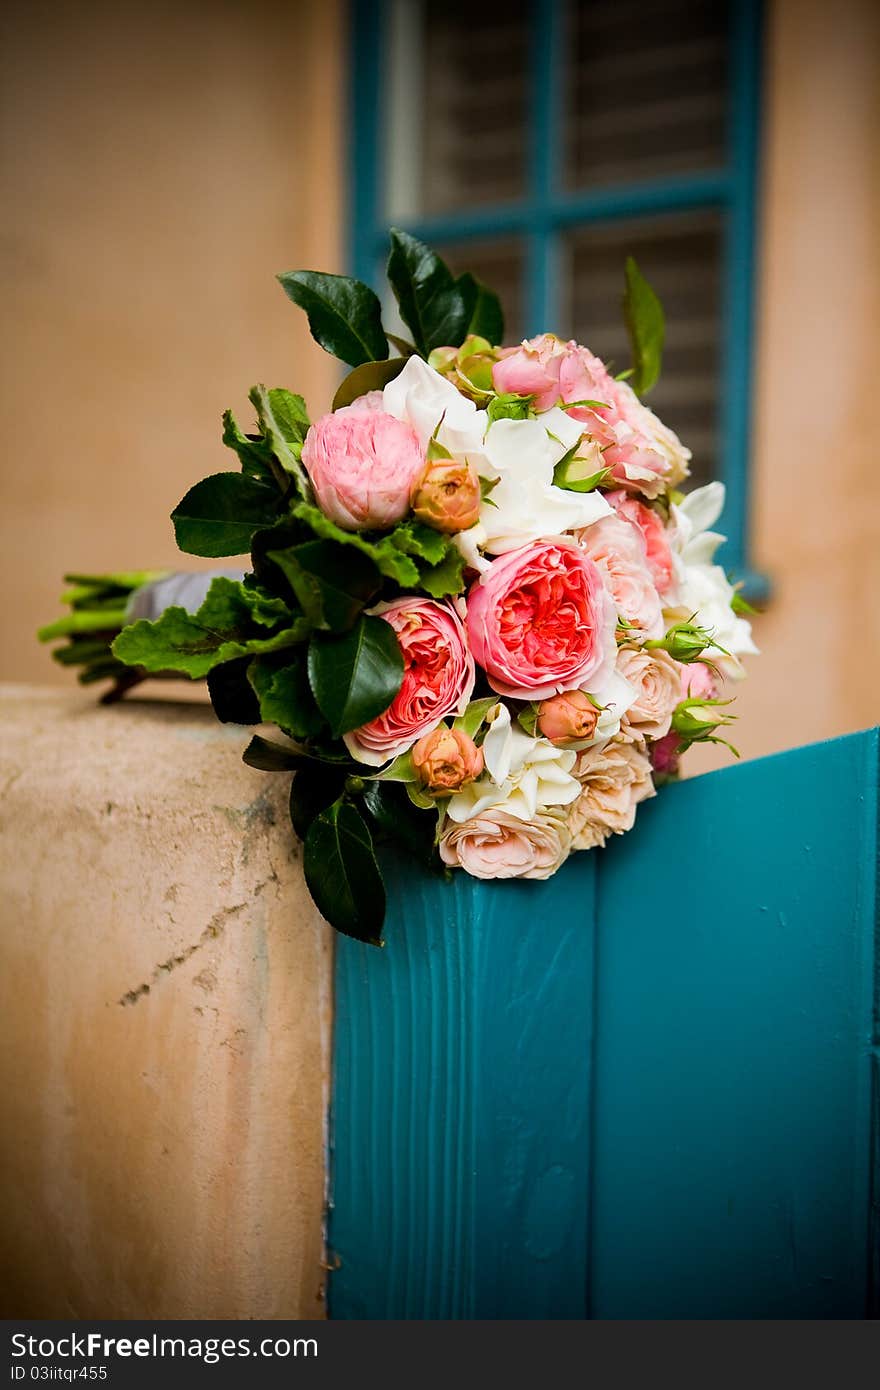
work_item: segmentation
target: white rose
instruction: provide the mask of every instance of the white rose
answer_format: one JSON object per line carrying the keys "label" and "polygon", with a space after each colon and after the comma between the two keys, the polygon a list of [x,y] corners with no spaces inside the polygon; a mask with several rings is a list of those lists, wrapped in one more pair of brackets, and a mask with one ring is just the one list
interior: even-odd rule
{"label": "white rose", "polygon": [[579,782],[571,774],[577,755],[575,750],[556,747],[548,739],[530,736],[512,722],[510,712],[506,705],[500,703],[489,710],[486,718],[491,723],[482,745],[485,773],[452,796],[446,806],[446,814],[453,822],[462,823],[477,817],[490,808],[497,808],[518,819],[530,821],[542,810],[571,803],[580,791]]}
{"label": "white rose", "polygon": [[482,473],[483,441],[488,423],[486,412],[478,409],[473,402],[462,395],[451,382],[433,369],[420,357],[412,355],[398,376],[383,389],[383,410],[413,427],[424,450],[434,436],[455,458],[468,458]]}
{"label": "white rose", "polygon": [[725,490],[721,482],[713,482],[687,496],[682,503],[671,507],[672,523],[673,585],[666,598],[668,619],[689,620],[693,614],[696,623],[712,632],[718,644],[706,650],[708,657],[729,676],[741,676],[743,672],[739,657],[745,654],[758,654],[749,622],[735,613],[731,607],[734,590],[721,566],[714,563],[715,552],[726,537],[710,529],[718,519],[724,504]]}

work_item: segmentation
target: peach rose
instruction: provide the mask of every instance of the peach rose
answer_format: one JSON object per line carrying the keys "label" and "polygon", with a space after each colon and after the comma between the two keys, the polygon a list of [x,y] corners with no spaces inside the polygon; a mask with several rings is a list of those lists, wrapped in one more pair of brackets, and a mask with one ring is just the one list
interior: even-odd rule
{"label": "peach rose", "polygon": [[441,726],[419,739],[412,751],[413,764],[423,785],[431,791],[456,791],[477,778],[483,770],[483,753],[464,731]]}
{"label": "peach rose", "polygon": [[596,566],[575,542],[559,536],[530,544],[496,558],[470,590],[467,617],[468,635],[477,661],[484,667],[491,687],[501,694],[523,699],[543,699],[566,690],[584,686],[613,660],[615,616]]}
{"label": "peach rose", "polygon": [[568,808],[568,824],[572,837],[572,848],[578,850],[604,845],[609,834],[621,834],[631,829],[634,824],[637,804],[655,794],[649,758],[638,746],[625,742],[613,741],[602,747],[592,747],[580,753],[574,771],[583,786],[580,795]]}
{"label": "peach rose", "polygon": [[421,522],[439,531],[451,534],[467,530],[479,521],[482,498],[480,482],[475,470],[467,461],[439,458],[428,463],[424,473],[414,486],[411,497],[412,510]]}
{"label": "peach rose", "polygon": [[352,758],[369,765],[379,766],[404,752],[445,717],[462,713],[470,700],[475,681],[475,667],[460,617],[451,605],[416,596],[407,596],[371,610],[391,625],[397,636],[404,660],[404,674],[401,688],[389,707],[378,718],[343,736]]}
{"label": "peach rose", "polygon": [[444,864],[463,869],[472,876],[483,879],[514,878],[545,879],[553,875],[568,855],[572,840],[562,816],[551,812],[539,813],[532,821],[525,821],[497,807],[490,807],[473,819],[459,824],[450,821],[440,837],[439,850]]}
{"label": "peach rose", "polygon": [[670,587],[673,575],[673,559],[667,529],[660,514],[623,490],[620,490],[606,495],[608,501],[620,516],[636,528],[644,545],[647,566],[655,586],[660,594],[664,594]]}
{"label": "peach rose", "polygon": [[592,738],[598,722],[600,711],[583,691],[571,690],[542,701],[537,711],[537,726],[541,734],[555,744]]}
{"label": "peach rose", "polygon": [[644,544],[636,529],[617,516],[603,518],[575,533],[578,543],[598,568],[618,614],[633,626],[644,637],[656,639],[664,635],[661,601],[648,568]]}
{"label": "peach rose", "polygon": [[409,425],[382,411],[356,404],[320,418],[309,429],[302,449],[302,461],[313,487],[318,505],[327,517],[346,530],[388,529],[409,513],[411,489],[425,467],[425,456],[415,432]]}
{"label": "peach rose", "polygon": [[617,670],[630,684],[636,692],[634,699],[627,709],[622,724],[622,731],[627,738],[639,740],[663,738],[669,731],[673,712],[681,697],[680,665],[663,649],[649,650],[624,648],[618,653]]}

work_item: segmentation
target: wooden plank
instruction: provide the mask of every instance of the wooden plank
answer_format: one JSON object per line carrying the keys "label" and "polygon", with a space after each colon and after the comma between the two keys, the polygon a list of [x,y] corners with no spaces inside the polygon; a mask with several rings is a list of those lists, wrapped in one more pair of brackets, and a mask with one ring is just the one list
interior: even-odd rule
{"label": "wooden plank", "polygon": [[869,1306],[870,1134],[876,914],[877,730],[725,770],[672,788],[641,812],[640,832],[607,852],[600,875],[591,1316],[603,1318],[863,1318]]}
{"label": "wooden plank", "polygon": [[590,856],[546,883],[480,883],[459,873],[451,884],[421,874],[405,861],[388,861],[389,915],[384,952],[340,939],[337,959],[336,1044],[330,1248],[340,1265],[331,1280],[331,1317],[390,1319],[584,1317],[586,1305],[590,1066],[595,866]]}
{"label": "wooden plank", "polygon": [[576,856],[547,884],[478,883],[458,874],[451,886],[423,877],[401,861],[390,865],[388,947],[381,953],[342,940],[337,959],[335,1142],[330,1242],[341,1263],[331,1282],[331,1315],[338,1318],[862,1318],[871,1305],[871,1106],[875,960],[878,734],[874,731],[724,771],[674,787],[640,810],[639,829],[601,854]]}

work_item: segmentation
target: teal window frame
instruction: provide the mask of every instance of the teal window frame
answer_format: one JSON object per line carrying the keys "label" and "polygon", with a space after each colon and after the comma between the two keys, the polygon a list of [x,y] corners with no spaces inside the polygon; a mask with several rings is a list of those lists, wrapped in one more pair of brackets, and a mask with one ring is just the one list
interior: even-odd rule
{"label": "teal window frame", "polygon": [[[550,330],[558,320],[558,250],[560,234],[574,227],[681,211],[718,210],[722,219],[723,259],[719,474],[727,493],[723,524],[728,540],[722,557],[726,567],[745,580],[748,594],[759,600],[767,594],[767,582],[749,568],[749,529],[751,414],[763,9],[762,0],[732,0],[730,43],[730,111],[724,164],[690,175],[645,180],[601,189],[572,192],[563,188],[560,169],[562,108],[556,70],[562,40],[563,6],[560,0],[533,0],[535,42],[531,50],[532,117],[526,195],[522,200],[402,222],[404,228],[429,243],[511,235],[523,236],[526,250],[525,295],[527,334]],[[348,259],[352,274],[372,284],[387,245],[388,221],[384,211],[385,56],[389,50],[385,0],[350,0],[349,191]]]}

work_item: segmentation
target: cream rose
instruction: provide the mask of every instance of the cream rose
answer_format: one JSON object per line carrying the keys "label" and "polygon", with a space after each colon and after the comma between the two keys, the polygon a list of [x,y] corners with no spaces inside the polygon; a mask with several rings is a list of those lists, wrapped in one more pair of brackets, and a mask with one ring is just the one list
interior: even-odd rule
{"label": "cream rose", "polygon": [[440,855],[445,864],[463,869],[472,876],[482,879],[516,878],[545,879],[553,875],[567,857],[571,846],[571,837],[562,814],[550,812],[539,813],[533,821],[524,821],[497,806],[462,824],[448,822],[439,842]]}
{"label": "cream rose", "polygon": [[627,709],[621,727],[626,737],[631,740],[660,739],[669,732],[673,712],[681,697],[681,667],[666,651],[625,648],[618,653],[617,669],[635,690],[634,699]]}
{"label": "cream rose", "polygon": [[619,615],[639,631],[641,636],[654,639],[662,637],[664,630],[661,601],[648,567],[644,541],[635,527],[618,516],[608,516],[575,533],[578,543],[597,567]]}
{"label": "cream rose", "polygon": [[548,739],[529,735],[512,722],[508,706],[500,703],[488,711],[486,718],[490,725],[482,746],[485,774],[462,787],[450,800],[446,809],[448,818],[458,823],[471,822],[493,806],[509,815],[528,822],[548,807],[568,804],[578,795],[579,787],[571,772],[577,756],[575,750],[556,747]]}
{"label": "cream rose", "polygon": [[621,834],[631,829],[634,824],[637,804],[655,794],[649,758],[638,746],[615,740],[601,748],[588,749],[579,754],[574,770],[581,783],[581,793],[568,809],[567,821],[572,837],[572,848],[578,850],[603,845],[610,834]]}

